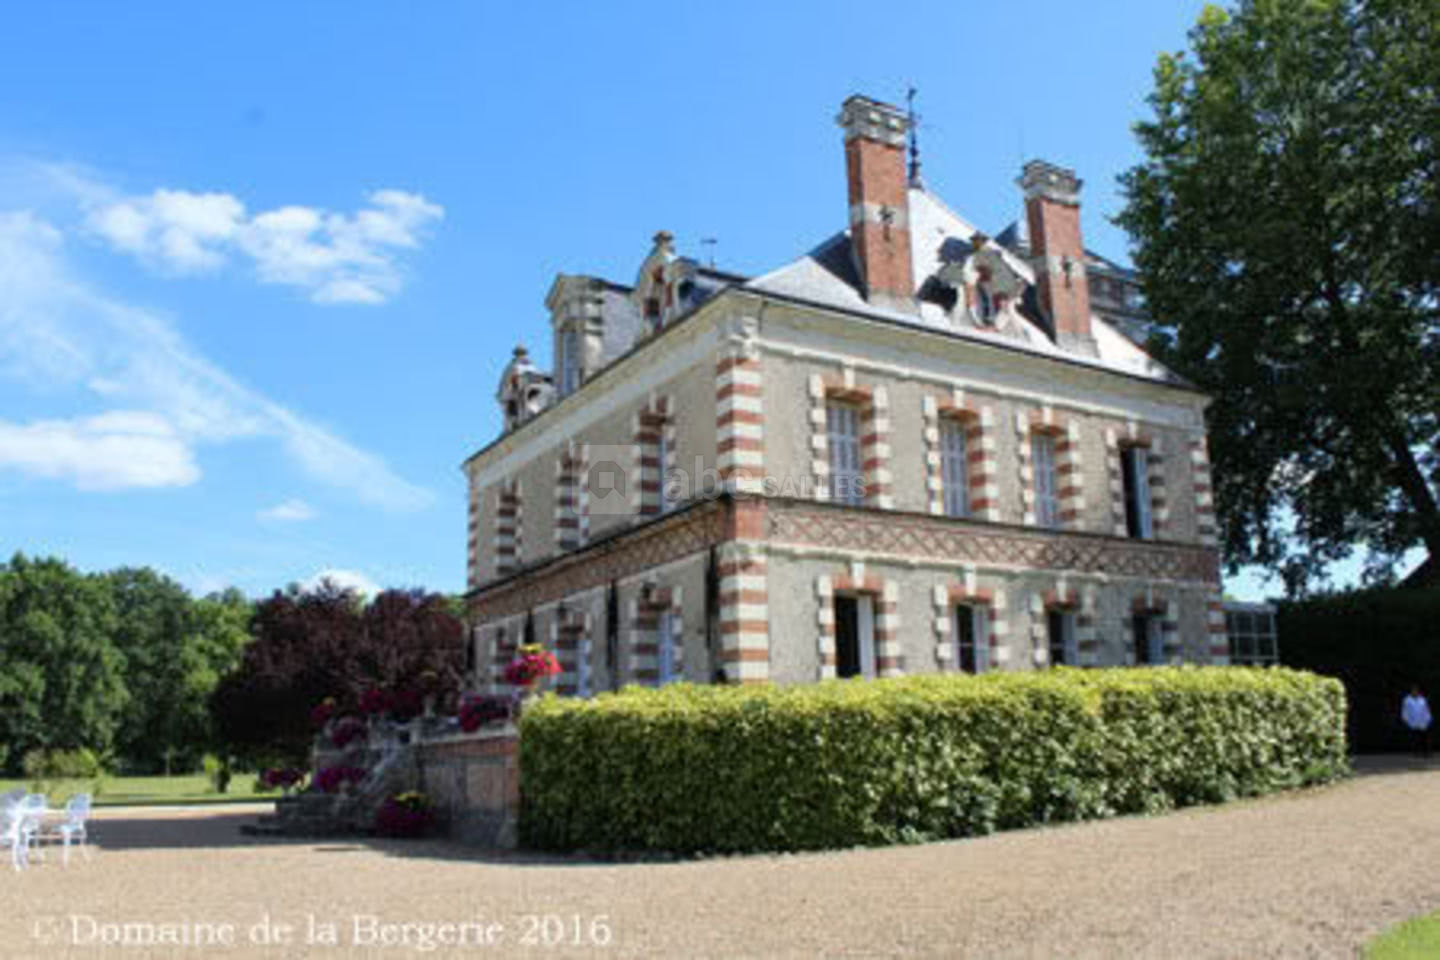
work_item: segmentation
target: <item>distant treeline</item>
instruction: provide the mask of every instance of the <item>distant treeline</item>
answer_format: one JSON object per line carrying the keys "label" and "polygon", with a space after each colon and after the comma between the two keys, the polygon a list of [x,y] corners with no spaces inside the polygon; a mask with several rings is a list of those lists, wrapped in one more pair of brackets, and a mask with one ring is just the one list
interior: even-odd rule
{"label": "distant treeline", "polygon": [[207,753],[251,763],[300,750],[308,733],[308,711],[320,698],[350,699],[364,685],[393,686],[422,665],[453,683],[464,665],[463,634],[454,600],[422,591],[387,590],[369,601],[327,582],[308,592],[295,584],[256,603],[234,589],[197,598],[173,580],[148,568],[123,568],[103,573],[83,574],[60,559],[16,556],[0,566],[0,772],[18,775],[27,753],[90,750],[113,772],[156,773],[196,770]]}

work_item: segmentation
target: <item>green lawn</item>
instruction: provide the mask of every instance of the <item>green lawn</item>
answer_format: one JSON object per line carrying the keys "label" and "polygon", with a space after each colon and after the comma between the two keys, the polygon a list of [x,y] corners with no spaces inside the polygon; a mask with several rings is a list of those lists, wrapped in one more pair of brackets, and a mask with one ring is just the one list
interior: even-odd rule
{"label": "green lawn", "polygon": [[1365,960],[1425,960],[1440,956],[1440,911],[1408,920],[1384,932],[1367,945],[1364,954]]}
{"label": "green lawn", "polygon": [[[248,773],[235,775],[230,782],[228,791],[223,794],[215,793],[205,773],[187,775],[135,777],[104,777],[94,801],[98,805],[181,804],[216,803],[271,800],[278,797],[280,792],[254,793],[256,775]],[[42,784],[51,806],[60,806],[73,793],[86,792],[97,793],[92,780],[61,780]],[[34,783],[22,779],[0,779],[0,795],[16,788],[33,789]]]}

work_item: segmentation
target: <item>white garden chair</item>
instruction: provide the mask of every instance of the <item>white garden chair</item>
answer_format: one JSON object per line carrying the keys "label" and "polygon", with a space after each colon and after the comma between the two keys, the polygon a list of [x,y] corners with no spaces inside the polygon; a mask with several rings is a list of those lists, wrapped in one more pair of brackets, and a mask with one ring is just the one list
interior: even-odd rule
{"label": "white garden chair", "polygon": [[18,814],[21,819],[20,830],[26,841],[26,856],[27,865],[31,852],[35,853],[38,859],[44,860],[44,849],[39,845],[44,819],[48,810],[46,794],[27,793],[18,804]]}
{"label": "white garden chair", "polygon": [[91,855],[87,842],[86,822],[90,814],[92,802],[91,794],[86,793],[71,795],[66,805],[63,820],[52,824],[44,825],[36,835],[40,838],[60,838],[63,843],[62,865],[68,866],[72,842],[78,841],[87,860]]}
{"label": "white garden chair", "polygon": [[17,800],[11,800],[0,807],[0,846],[10,847],[12,868],[17,872],[29,866],[29,852],[33,837],[32,819],[24,803],[24,796]]}

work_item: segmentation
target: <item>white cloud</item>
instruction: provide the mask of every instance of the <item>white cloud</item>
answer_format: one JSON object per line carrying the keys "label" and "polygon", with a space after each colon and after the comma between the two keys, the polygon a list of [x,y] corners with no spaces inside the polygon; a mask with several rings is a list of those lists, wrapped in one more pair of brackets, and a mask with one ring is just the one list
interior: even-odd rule
{"label": "white cloud", "polygon": [[327,580],[343,590],[350,590],[365,597],[371,597],[381,592],[381,587],[365,574],[357,571],[335,568],[328,568],[320,571],[307,580],[301,583],[302,588],[311,592]]}
{"label": "white cloud", "polygon": [[53,179],[86,208],[85,227],[113,247],[157,269],[185,273],[219,269],[234,257],[249,258],[260,282],[300,287],[317,303],[381,303],[398,293],[403,284],[402,253],[417,248],[425,229],[444,216],[443,208],[420,195],[392,189],[377,190],[367,197],[368,205],[349,215],[303,206],[286,206],[249,215],[240,199],[226,193],[158,189],[148,196],[121,197],[70,169],[56,169]]}
{"label": "white cloud", "polygon": [[293,498],[257,512],[257,517],[262,520],[289,522],[297,522],[312,519],[316,514],[307,502],[299,499]]}
{"label": "white cloud", "polygon": [[201,476],[191,449],[163,417],[144,411],[116,411],[84,419],[39,421],[23,425],[0,421],[0,468],[14,468],[31,475],[70,481],[80,490],[97,491],[131,488],[154,488],[188,486]]}
{"label": "white cloud", "polygon": [[[431,493],[400,478],[385,462],[243,384],[196,351],[163,316],[106,297],[73,277],[67,267],[61,233],[31,213],[0,212],[0,377],[19,380],[40,396],[66,393],[104,400],[104,409],[128,411],[117,420],[114,414],[73,421],[48,421],[27,425],[6,424],[6,447],[0,465],[69,480],[90,490],[194,481],[200,476],[193,452],[196,445],[250,439],[275,439],[310,477],[350,493],[363,502],[394,510],[420,509],[433,501]],[[145,448],[158,459],[155,473],[112,466],[85,474],[74,453],[78,440],[106,442],[107,455],[123,461],[130,451]],[[144,422],[134,419],[138,412],[154,418]]]}

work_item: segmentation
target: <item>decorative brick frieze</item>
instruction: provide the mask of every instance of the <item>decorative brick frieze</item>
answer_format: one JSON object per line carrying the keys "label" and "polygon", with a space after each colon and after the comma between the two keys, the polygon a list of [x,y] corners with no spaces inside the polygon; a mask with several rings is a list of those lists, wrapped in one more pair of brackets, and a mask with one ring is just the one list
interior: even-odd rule
{"label": "decorative brick frieze", "polygon": [[1153,534],[1155,538],[1165,538],[1171,534],[1170,509],[1166,479],[1164,443],[1161,437],[1155,436],[1148,446],[1148,455],[1146,461],[1148,486],[1151,500]]}
{"label": "decorative brick frieze", "polygon": [[993,524],[907,512],[882,515],[800,500],[768,499],[768,539],[774,544],[907,559],[934,559],[992,569],[1039,570],[1178,582],[1219,583],[1218,558],[1213,549],[1186,544],[1124,539],[1101,535],[1028,529],[1006,524]]}
{"label": "decorative brick frieze", "polygon": [[874,605],[874,638],[877,674],[882,677],[899,676],[904,675],[904,662],[900,631],[902,620],[900,609],[900,594],[898,581],[885,579],[880,596]]}
{"label": "decorative brick frieze", "polygon": [[482,621],[523,612],[583,591],[640,574],[646,570],[706,551],[726,539],[730,513],[738,504],[723,500],[695,503],[663,518],[657,518],[614,539],[588,544],[577,551],[557,556],[549,562],[512,579],[482,586],[469,594],[472,614]]}
{"label": "decorative brick frieze", "polygon": [[761,362],[757,347],[758,323],[750,318],[743,318],[731,326],[716,363],[716,390],[718,475],[721,483],[728,491],[740,493],[760,493],[763,489],[764,459],[764,395]]}
{"label": "decorative brick frieze", "polygon": [[729,683],[768,683],[770,674],[768,583],[768,558],[758,545],[742,541],[731,541],[723,544],[718,551],[720,656],[721,666]]}
{"label": "decorative brick frieze", "polygon": [[508,689],[505,679],[505,671],[517,651],[523,631],[524,616],[508,618],[483,625],[480,629],[483,647],[488,652],[488,669],[490,688],[492,692],[500,692]]}
{"label": "decorative brick frieze", "polygon": [[812,451],[811,472],[816,499],[831,500],[831,478],[827,406],[834,401],[855,405],[860,417],[859,445],[867,505],[884,509],[894,509],[891,436],[892,429],[888,391],[884,386],[868,387],[856,383],[853,367],[846,366],[839,378],[812,375],[809,381],[811,444]]}
{"label": "decorative brick frieze", "polygon": [[[669,397],[651,393],[645,408],[633,414],[632,470],[630,475],[629,494],[631,508],[637,518],[651,517],[662,512],[662,491],[665,475],[676,467],[676,430]],[[662,447],[665,453],[664,462],[660,458]]]}
{"label": "decorative brick frieze", "polygon": [[518,478],[500,481],[496,514],[496,531],[494,542],[497,576],[507,575],[520,565],[523,555],[523,513],[520,482]]}
{"label": "decorative brick frieze", "polygon": [[1217,665],[1227,665],[1230,661],[1230,653],[1222,595],[1217,590],[1208,595],[1206,602],[1207,616],[1208,648],[1210,663]]}
{"label": "decorative brick frieze", "polygon": [[1200,543],[1214,547],[1218,541],[1218,531],[1215,517],[1211,468],[1206,437],[1202,434],[1196,434],[1190,441],[1190,459],[1197,532]]}
{"label": "decorative brick frieze", "polygon": [[560,674],[555,678],[554,689],[561,694],[576,694],[582,690],[582,669],[588,670],[590,646],[588,640],[593,635],[594,617],[582,607],[562,602],[557,607],[551,623],[551,643],[561,668]]}
{"label": "decorative brick frieze", "polygon": [[662,664],[665,653],[661,648],[663,637],[661,619],[669,616],[671,629],[670,646],[671,680],[683,678],[683,611],[681,587],[659,587],[647,582],[628,604],[629,629],[624,632],[627,638],[625,649],[625,681],[656,687],[662,680]]}
{"label": "decorative brick frieze", "polygon": [[480,585],[480,526],[482,511],[482,491],[472,483],[468,494],[467,503],[467,586],[472,589]]}
{"label": "decorative brick frieze", "polygon": [[554,534],[556,546],[562,551],[573,550],[583,545],[588,537],[588,495],[583,482],[588,466],[588,445],[566,441],[556,460],[556,477]]}
{"label": "decorative brick frieze", "polygon": [[969,516],[990,521],[1000,521],[997,447],[995,435],[993,409],[988,406],[979,406],[958,387],[945,399],[929,393],[922,397],[922,428],[925,453],[927,504],[930,513],[940,515],[946,514],[943,464],[942,429],[948,423],[957,424],[965,433]]}
{"label": "decorative brick frieze", "polygon": [[1081,433],[1078,421],[1072,419],[1067,421],[1056,439],[1056,469],[1059,486],[1060,523],[1063,528],[1077,530],[1082,528],[1085,507],[1083,466],[1081,451]]}

